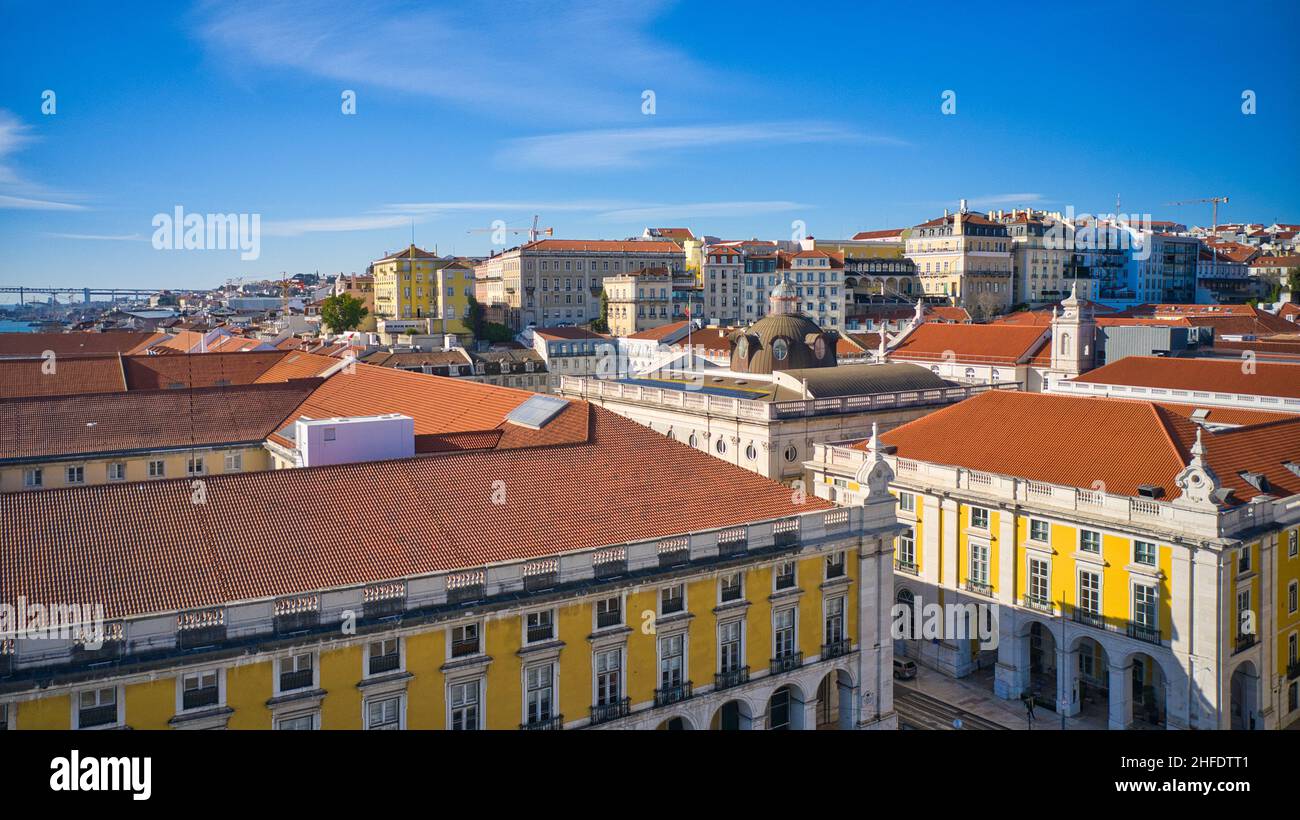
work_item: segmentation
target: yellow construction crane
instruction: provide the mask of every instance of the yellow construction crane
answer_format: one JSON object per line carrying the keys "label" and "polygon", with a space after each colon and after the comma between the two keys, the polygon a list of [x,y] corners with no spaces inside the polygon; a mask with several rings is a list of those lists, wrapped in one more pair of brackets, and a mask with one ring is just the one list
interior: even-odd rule
{"label": "yellow construction crane", "polygon": [[1206,203],[1212,203],[1212,233],[1217,232],[1217,210],[1220,203],[1226,204],[1230,201],[1228,196],[1219,197],[1201,198],[1177,202],[1165,203],[1168,206],[1175,206]]}
{"label": "yellow construction crane", "polygon": [[469,229],[466,233],[485,232],[491,233],[500,230],[514,234],[527,233],[529,238],[529,242],[535,242],[540,235],[553,236],[554,228],[552,227],[538,228],[538,224],[540,216],[535,214],[530,228],[516,227],[495,227]]}

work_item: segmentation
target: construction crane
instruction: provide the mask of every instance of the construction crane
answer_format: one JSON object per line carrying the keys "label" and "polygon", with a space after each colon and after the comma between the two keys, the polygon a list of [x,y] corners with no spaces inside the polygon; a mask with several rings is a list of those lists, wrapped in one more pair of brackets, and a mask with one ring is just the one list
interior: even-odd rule
{"label": "construction crane", "polygon": [[1201,198],[1177,202],[1165,203],[1168,206],[1176,206],[1207,203],[1212,203],[1212,233],[1217,232],[1217,210],[1220,203],[1226,204],[1230,201],[1228,196],[1219,197]]}
{"label": "construction crane", "polygon": [[495,227],[469,229],[466,233],[485,232],[491,233],[500,230],[514,234],[527,233],[529,238],[529,242],[535,242],[540,235],[553,236],[554,228],[552,227],[539,228],[538,224],[540,216],[535,214],[530,228],[515,227]]}

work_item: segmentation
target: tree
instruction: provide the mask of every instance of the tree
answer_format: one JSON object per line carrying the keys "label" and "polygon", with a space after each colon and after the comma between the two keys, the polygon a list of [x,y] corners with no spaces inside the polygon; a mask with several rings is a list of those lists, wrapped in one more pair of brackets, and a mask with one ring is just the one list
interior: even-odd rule
{"label": "tree", "polygon": [[360,326],[368,311],[361,300],[349,294],[344,293],[330,296],[325,299],[321,309],[321,315],[323,323],[336,333],[340,333],[354,330]]}
{"label": "tree", "polygon": [[481,338],[486,340],[491,343],[510,341],[514,336],[513,331],[505,325],[497,323],[485,322],[481,336],[476,333],[476,338]]}
{"label": "tree", "polygon": [[466,320],[475,338],[478,339],[483,337],[486,329],[486,308],[476,300],[474,296],[470,294],[468,301]]}
{"label": "tree", "polygon": [[603,286],[600,293],[600,315],[594,320],[590,324],[591,329],[595,332],[600,333],[609,333],[609,327],[607,318],[608,314],[608,296]]}

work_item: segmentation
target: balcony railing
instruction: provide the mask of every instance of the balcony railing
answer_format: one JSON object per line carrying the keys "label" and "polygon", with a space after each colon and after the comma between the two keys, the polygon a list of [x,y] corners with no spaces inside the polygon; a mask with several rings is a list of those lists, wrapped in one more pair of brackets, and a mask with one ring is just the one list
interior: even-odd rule
{"label": "balcony railing", "polygon": [[392,654],[373,656],[369,658],[369,674],[375,675],[393,671],[398,669],[400,665],[400,656],[397,652]]}
{"label": "balcony railing", "polygon": [[1053,603],[1048,599],[1033,595],[1026,595],[1021,604],[1026,607],[1050,614],[1053,612]]}
{"label": "balcony railing", "polygon": [[791,652],[780,655],[771,659],[770,670],[770,674],[777,674],[800,668],[803,664],[803,651]]}
{"label": "balcony railing", "polygon": [[480,644],[478,638],[470,639],[452,641],[451,656],[454,658],[463,657],[476,654],[481,650],[479,648]]}
{"label": "balcony railing", "polygon": [[989,584],[980,582],[973,580],[967,580],[964,585],[966,590],[972,592],[986,596],[993,596],[993,587]]}
{"label": "balcony railing", "polygon": [[313,682],[313,670],[309,669],[299,670],[300,671],[284,672],[280,674],[280,691],[286,692],[305,688],[311,686]]}
{"label": "balcony railing", "polygon": [[1161,644],[1161,634],[1159,628],[1132,621],[1128,621],[1126,630],[1128,637],[1147,642],[1157,644]]}
{"label": "balcony railing", "polygon": [[1236,637],[1234,653],[1242,652],[1253,646],[1256,642],[1257,636],[1253,633],[1247,634],[1240,634]]}
{"label": "balcony railing", "polygon": [[1099,613],[1089,611],[1081,609],[1074,609],[1072,618],[1074,622],[1099,629],[1105,629],[1104,617]]}
{"label": "balcony railing", "polygon": [[913,575],[918,575],[919,571],[915,562],[896,559],[895,562],[895,570]]}
{"label": "balcony railing", "polygon": [[562,715],[556,715],[552,717],[541,719],[531,720],[527,723],[520,724],[520,730],[559,730],[563,728],[564,719]]}
{"label": "balcony railing", "polygon": [[821,659],[829,659],[838,657],[851,653],[852,641],[847,639],[841,640],[822,645]]}
{"label": "balcony railing", "polygon": [[625,717],[630,713],[630,698],[624,698],[607,704],[593,705],[590,710],[590,720],[593,725],[610,721]]}
{"label": "balcony railing", "polygon": [[184,709],[195,709],[217,705],[219,692],[217,687],[207,687],[183,692],[182,705]]}
{"label": "balcony railing", "polygon": [[115,703],[101,706],[81,709],[79,713],[79,727],[88,728],[114,724],[117,719],[117,707]]}
{"label": "balcony railing", "polygon": [[691,681],[686,682],[661,688],[655,690],[655,706],[659,707],[683,701],[692,697],[693,691],[693,685]]}
{"label": "balcony railing", "polygon": [[1287,668],[1287,680],[1294,680],[1300,677],[1300,659],[1289,664]]}
{"label": "balcony railing", "polygon": [[715,674],[715,690],[720,690],[740,685],[748,682],[750,669],[747,665],[735,669],[729,670]]}

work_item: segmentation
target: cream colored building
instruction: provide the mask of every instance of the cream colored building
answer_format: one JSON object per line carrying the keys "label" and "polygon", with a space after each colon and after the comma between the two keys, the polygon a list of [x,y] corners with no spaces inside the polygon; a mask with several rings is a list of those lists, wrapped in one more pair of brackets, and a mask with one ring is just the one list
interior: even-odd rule
{"label": "cream colored building", "polygon": [[960,210],[915,226],[905,240],[905,255],[914,262],[926,296],[947,298],[952,304],[964,307],[978,320],[1003,312],[1013,304],[1013,264],[1011,242],[1006,226],[979,213],[968,211],[963,200]]}

